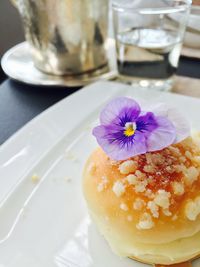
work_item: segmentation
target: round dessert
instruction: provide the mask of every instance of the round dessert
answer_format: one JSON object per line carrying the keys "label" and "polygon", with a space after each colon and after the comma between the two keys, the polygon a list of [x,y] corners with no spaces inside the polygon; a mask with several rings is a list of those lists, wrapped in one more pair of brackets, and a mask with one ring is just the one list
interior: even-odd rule
{"label": "round dessert", "polygon": [[168,265],[183,262],[194,258],[200,254],[200,149],[200,136],[190,137],[190,128],[188,122],[177,110],[158,103],[148,108],[140,106],[135,100],[125,97],[118,97],[107,104],[101,112],[100,117],[100,124],[93,129],[93,133],[100,147],[92,153],[85,166],[83,185],[84,192],[91,216],[97,224],[99,229],[115,252],[121,256],[129,257],[147,263]]}
{"label": "round dessert", "polygon": [[108,242],[113,250],[119,255],[136,259],[142,262],[167,265],[186,261],[200,254],[200,145],[200,139],[197,135],[196,137],[189,137],[180,143],[171,145],[159,151],[151,152],[132,157],[128,159],[119,161],[115,161],[109,158],[101,148],[96,149],[91,155],[87,162],[85,167],[83,185],[84,193],[89,209],[91,216],[97,224],[100,231]]}

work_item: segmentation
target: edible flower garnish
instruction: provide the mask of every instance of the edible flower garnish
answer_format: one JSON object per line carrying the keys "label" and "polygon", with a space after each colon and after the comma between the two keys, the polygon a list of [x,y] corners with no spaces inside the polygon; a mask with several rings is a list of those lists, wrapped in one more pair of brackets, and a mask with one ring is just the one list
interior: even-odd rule
{"label": "edible flower garnish", "polygon": [[133,99],[126,97],[118,97],[109,102],[102,111],[100,115],[100,125],[93,129],[93,134],[96,138],[98,143],[109,157],[114,160],[124,160],[134,156],[163,149],[164,148],[174,143],[177,143],[189,136],[190,128],[186,120],[181,116],[177,110],[169,108],[165,105],[160,104],[153,107],[147,111],[142,110],[139,104]]}

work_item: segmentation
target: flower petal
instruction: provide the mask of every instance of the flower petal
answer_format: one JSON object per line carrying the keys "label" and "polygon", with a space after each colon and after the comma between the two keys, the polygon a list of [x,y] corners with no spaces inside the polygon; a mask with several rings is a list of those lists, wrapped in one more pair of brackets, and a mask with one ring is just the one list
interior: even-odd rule
{"label": "flower petal", "polygon": [[160,150],[170,145],[175,142],[176,136],[176,130],[174,126],[167,118],[160,116],[156,116],[157,127],[149,136],[148,135],[146,140],[147,144],[147,150],[150,152]]}
{"label": "flower petal", "polygon": [[118,142],[119,140],[117,139],[111,143],[107,137],[108,137],[108,130],[106,126],[98,126],[93,129],[93,134],[96,138],[98,143],[107,155],[114,160],[124,160],[137,155],[142,154],[147,152],[147,150],[145,138],[143,134],[139,132],[138,132],[134,135],[134,139],[133,142],[124,142],[124,145],[122,145]]}
{"label": "flower petal", "polygon": [[144,133],[144,134],[148,136],[153,131],[157,128],[158,125],[156,119],[155,115],[151,112],[147,112],[147,113],[143,115],[138,117],[136,124],[137,124],[137,130]]}
{"label": "flower petal", "polygon": [[174,141],[174,143],[176,143],[180,142],[186,138],[190,135],[190,124],[188,121],[176,108],[170,107],[167,105],[163,103],[161,103],[156,105],[151,109],[156,115],[163,116],[169,119],[172,123],[176,129],[176,138]]}
{"label": "flower petal", "polygon": [[124,115],[128,115],[129,118],[131,118],[131,122],[135,121],[138,116],[139,116],[140,112],[140,107],[138,103],[132,99],[131,98],[123,97],[119,97],[112,100],[105,106],[100,115],[100,123],[104,125],[107,125],[113,123],[113,121],[116,121],[117,124],[119,124],[121,120],[122,118],[123,120]]}
{"label": "flower petal", "polygon": [[172,108],[168,110],[168,119],[172,122],[176,129],[176,138],[174,142],[175,143],[181,142],[183,140],[187,138],[190,134],[190,124],[186,118],[179,112],[174,108]]}
{"label": "flower petal", "polygon": [[[100,117],[100,126],[93,129],[93,134],[96,138],[98,143],[109,157],[115,160],[124,160],[134,156],[163,149],[174,143],[179,142],[189,136],[190,128],[186,119],[174,108],[170,108],[165,104],[158,104],[146,110],[152,112],[146,112],[141,109],[137,102],[132,99],[125,97],[119,97],[109,102],[102,111]],[[128,125],[132,125],[131,123],[136,126],[133,131],[128,134],[126,132]]]}

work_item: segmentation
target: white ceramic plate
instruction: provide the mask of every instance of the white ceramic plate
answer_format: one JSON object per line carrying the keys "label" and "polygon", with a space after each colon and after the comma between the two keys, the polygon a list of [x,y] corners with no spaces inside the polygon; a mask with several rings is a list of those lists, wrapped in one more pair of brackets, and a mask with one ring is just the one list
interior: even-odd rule
{"label": "white ceramic plate", "polygon": [[[96,143],[91,134],[91,129],[96,123],[100,109],[110,98],[120,95],[130,95],[141,101],[163,101],[178,107],[186,116],[195,128],[200,129],[199,113],[200,109],[200,100],[192,98],[165,93],[155,92],[148,90],[133,89],[132,87],[116,83],[100,82],[87,87],[60,102],[32,121],[17,133],[0,148],[0,267],[131,267],[142,267],[147,266],[128,259],[121,259],[113,254],[108,246],[89,219],[81,188],[81,175],[84,162],[92,150],[96,147]],[[36,173],[40,179],[37,183],[30,178]],[[199,260],[194,266],[199,266]]]}

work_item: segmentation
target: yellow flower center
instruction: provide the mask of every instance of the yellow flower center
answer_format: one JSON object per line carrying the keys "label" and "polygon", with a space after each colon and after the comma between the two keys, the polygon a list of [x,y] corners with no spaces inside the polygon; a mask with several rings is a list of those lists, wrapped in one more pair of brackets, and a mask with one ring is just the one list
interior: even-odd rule
{"label": "yellow flower center", "polygon": [[127,137],[129,137],[133,136],[136,130],[136,124],[133,122],[127,122],[125,125],[124,135]]}

